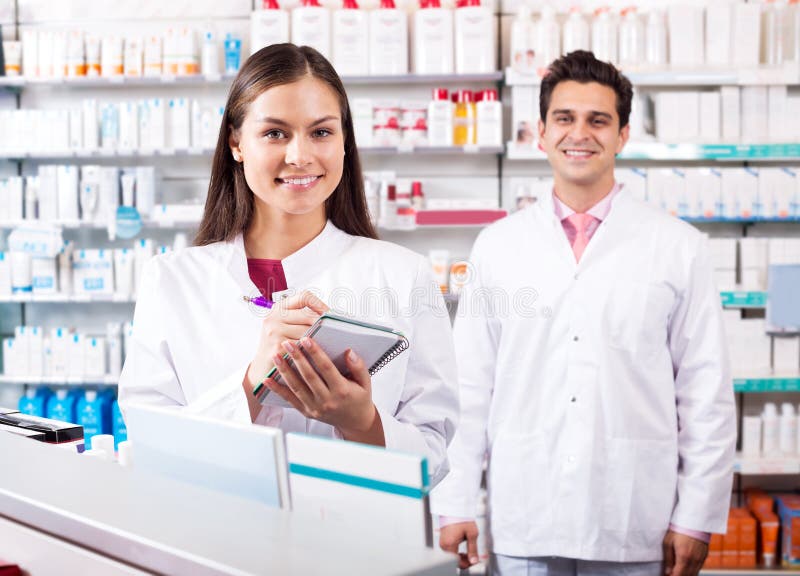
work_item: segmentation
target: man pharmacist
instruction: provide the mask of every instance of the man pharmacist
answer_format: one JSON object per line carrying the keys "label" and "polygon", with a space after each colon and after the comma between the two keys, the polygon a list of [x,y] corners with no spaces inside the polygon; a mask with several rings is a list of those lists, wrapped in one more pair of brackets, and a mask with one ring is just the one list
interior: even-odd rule
{"label": "man pharmacist", "polygon": [[629,80],[610,64],[597,61],[590,52],[578,51],[553,62],[541,84],[539,137],[555,176],[553,194],[484,230],[472,250],[473,277],[463,291],[454,331],[460,378],[461,425],[449,450],[451,472],[433,493],[433,512],[441,516],[440,547],[453,553],[464,540],[467,552],[459,558],[462,569],[477,561],[475,516],[484,458],[488,454],[487,474],[493,575],[697,575],[706,554],[710,533],[725,531],[730,500],[736,431],[734,399],[722,329],[721,308],[703,236],[689,225],[629,196],[614,180],[615,157],[628,142],[632,89]]}

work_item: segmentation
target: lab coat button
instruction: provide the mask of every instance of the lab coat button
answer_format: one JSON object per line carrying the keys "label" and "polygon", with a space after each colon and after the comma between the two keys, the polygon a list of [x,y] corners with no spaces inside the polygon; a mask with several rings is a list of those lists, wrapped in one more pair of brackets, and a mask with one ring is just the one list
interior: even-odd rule
{"label": "lab coat button", "polygon": [[573,341],[575,342],[579,341],[579,337],[576,335],[574,336],[573,337]]}
{"label": "lab coat button", "polygon": [[571,402],[574,403],[576,402],[576,397],[572,396],[574,397],[571,397]]}

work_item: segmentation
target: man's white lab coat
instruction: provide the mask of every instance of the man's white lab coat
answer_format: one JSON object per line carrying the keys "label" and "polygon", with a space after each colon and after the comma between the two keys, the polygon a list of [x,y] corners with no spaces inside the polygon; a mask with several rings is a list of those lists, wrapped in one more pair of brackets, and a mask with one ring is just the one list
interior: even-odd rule
{"label": "man's white lab coat", "polygon": [[736,432],[733,387],[728,373],[719,294],[714,285],[704,237],[694,228],[621,192],[577,263],[549,196],[481,232],[472,251],[473,278],[463,292],[455,328],[461,407],[460,426],[449,452],[451,472],[433,493],[433,512],[446,516],[474,518],[484,457],[488,449],[489,512],[494,553],[515,556],[551,556],[610,561],[656,561],[662,558],[662,539],[669,524],[705,532],[725,531],[730,498]]}

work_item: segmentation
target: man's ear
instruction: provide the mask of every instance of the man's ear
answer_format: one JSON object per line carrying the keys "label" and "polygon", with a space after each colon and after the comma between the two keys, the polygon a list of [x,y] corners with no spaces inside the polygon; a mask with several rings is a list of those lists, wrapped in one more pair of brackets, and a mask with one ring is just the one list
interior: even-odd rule
{"label": "man's ear", "polygon": [[630,133],[630,124],[626,124],[620,131],[620,136],[616,151],[616,154],[620,154],[629,139]]}

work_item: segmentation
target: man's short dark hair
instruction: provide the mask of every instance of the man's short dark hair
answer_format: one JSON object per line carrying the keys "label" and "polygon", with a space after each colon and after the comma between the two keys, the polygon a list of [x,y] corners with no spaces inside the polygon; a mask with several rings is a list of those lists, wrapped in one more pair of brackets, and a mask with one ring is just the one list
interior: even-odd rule
{"label": "man's short dark hair", "polygon": [[569,81],[575,81],[583,84],[591,82],[595,82],[613,89],[616,95],[616,107],[620,122],[620,129],[626,126],[629,121],[633,91],[630,80],[610,63],[598,60],[591,51],[578,50],[561,57],[551,63],[541,83],[539,104],[541,121],[545,122],[553,90],[560,82]]}

